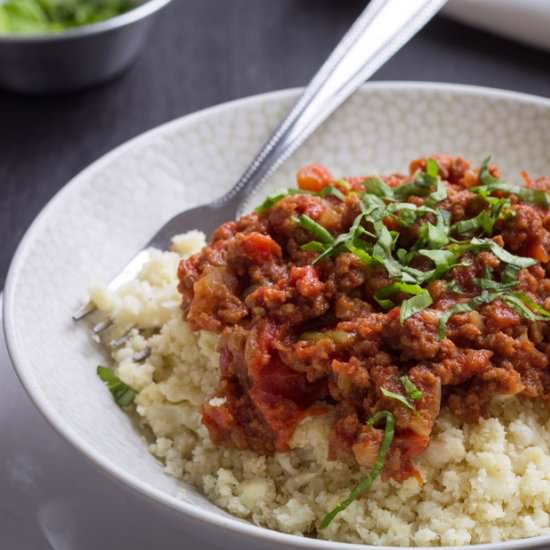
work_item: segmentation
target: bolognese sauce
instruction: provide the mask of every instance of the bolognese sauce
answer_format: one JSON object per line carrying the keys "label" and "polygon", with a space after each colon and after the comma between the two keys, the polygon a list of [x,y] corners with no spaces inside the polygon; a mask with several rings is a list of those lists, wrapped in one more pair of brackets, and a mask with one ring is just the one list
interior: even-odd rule
{"label": "bolognese sauce", "polygon": [[544,400],[550,395],[550,280],[548,276],[550,248],[549,178],[531,179],[525,173],[521,185],[503,182],[499,170],[486,159],[478,169],[459,156],[436,155],[411,162],[409,174],[335,179],[325,167],[315,164],[298,172],[297,187],[270,195],[255,211],[218,228],[203,251],[180,262],[178,277],[184,315],[193,329],[220,333],[220,382],[215,397],[203,405],[203,420],[215,444],[267,454],[287,451],[295,428],[308,415],[336,411],[329,442],[329,458],[375,467],[387,430],[378,423],[382,413],[392,419],[391,445],[384,459],[382,476],[399,480],[418,475],[411,461],[428,447],[433,425],[442,404],[467,423],[489,414],[488,404],[494,395],[521,395]]}

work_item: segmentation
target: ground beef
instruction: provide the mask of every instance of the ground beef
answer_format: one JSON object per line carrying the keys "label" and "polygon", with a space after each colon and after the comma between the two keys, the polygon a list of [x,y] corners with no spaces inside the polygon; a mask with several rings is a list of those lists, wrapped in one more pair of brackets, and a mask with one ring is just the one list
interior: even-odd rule
{"label": "ground beef", "polygon": [[[214,397],[203,408],[203,420],[215,444],[267,454],[286,451],[295,428],[306,415],[319,412],[319,402],[337,411],[329,442],[329,458],[373,466],[383,437],[383,427],[366,424],[376,411],[388,411],[395,417],[396,433],[384,466],[384,476],[400,480],[416,474],[412,460],[426,448],[442,402],[467,423],[486,415],[492,395],[521,395],[546,399],[550,393],[550,327],[542,318],[528,318],[502,297],[451,316],[441,337],[439,323],[444,312],[481,295],[480,278],[490,275],[503,280],[507,263],[488,249],[467,251],[455,266],[426,285],[432,303],[403,320],[400,311],[408,294],[400,291],[391,296],[395,307],[386,307],[377,294],[395,280],[387,263],[367,261],[350,246],[317,262],[319,251],[303,246],[318,238],[299,221],[304,215],[321,226],[334,238],[348,231],[362,211],[361,194],[366,178],[334,179],[327,169],[315,164],[298,173],[299,193],[291,193],[268,207],[221,226],[201,253],[181,262],[178,275],[184,316],[193,329],[220,332],[220,385]],[[548,277],[550,246],[550,216],[546,207],[525,202],[511,194],[505,215],[497,218],[491,234],[453,235],[464,243],[474,236],[490,237],[510,253],[535,259],[537,264],[518,270],[516,290],[537,306],[550,308],[550,281]],[[489,204],[475,189],[480,185],[479,172],[461,157],[434,155],[447,196],[436,207],[446,213],[450,224],[477,217]],[[421,189],[403,199],[412,205],[429,208],[424,215],[405,226],[397,216],[382,219],[391,239],[406,252],[415,249],[426,226],[438,224],[426,192]],[[427,158],[411,162],[409,175],[396,174],[380,179],[391,191],[415,181],[428,167]],[[417,274],[433,269],[432,260],[417,254],[409,265]],[[525,173],[525,185],[537,190],[549,190],[550,178],[530,180]],[[403,376],[420,392],[414,399],[407,394]],[[361,221],[364,239],[372,238],[373,226]],[[495,166],[487,167],[492,176],[501,177]]]}

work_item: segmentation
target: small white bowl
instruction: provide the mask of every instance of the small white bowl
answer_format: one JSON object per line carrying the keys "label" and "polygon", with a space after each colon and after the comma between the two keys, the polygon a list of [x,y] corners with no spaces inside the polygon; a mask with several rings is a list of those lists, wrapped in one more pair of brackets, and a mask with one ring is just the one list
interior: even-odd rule
{"label": "small white bowl", "polygon": [[[298,89],[262,95],[218,106],[166,124],[114,150],[81,173],[53,198],[28,230],[15,256],[7,280],[4,308],[5,328],[10,354],[23,384],[42,413],[61,434],[95,464],[116,479],[163,506],[198,535],[244,549],[261,548],[362,549],[366,546],[317,541],[259,528],[222,512],[190,487],[182,494],[182,485],[165,475],[124,413],[117,408],[96,377],[95,366],[101,359],[84,325],[72,323],[71,316],[91,282],[109,279],[164,221],[176,212],[219,196],[234,183],[261,144],[299,95]],[[435,152],[453,152],[479,162],[488,151],[509,175],[528,168],[532,175],[550,174],[550,100],[503,91],[452,85],[407,83],[378,83],[365,86],[323,126],[271,180],[263,191],[289,186],[298,167],[314,160],[328,165],[336,175],[405,170],[410,159]],[[548,547],[550,536],[479,546],[488,549]]]}

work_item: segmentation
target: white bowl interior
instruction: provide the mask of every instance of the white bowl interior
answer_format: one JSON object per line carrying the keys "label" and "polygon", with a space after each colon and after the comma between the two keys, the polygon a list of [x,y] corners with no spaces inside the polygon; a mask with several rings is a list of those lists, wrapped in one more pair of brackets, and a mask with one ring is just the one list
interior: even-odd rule
{"label": "white bowl interior", "polygon": [[[95,367],[102,359],[84,326],[72,323],[71,315],[91,282],[107,281],[165,220],[182,209],[213,199],[230,187],[298,95],[297,91],[270,94],[223,105],[176,121],[151,132],[110,153],[79,175],[48,205],[27,234],[12,265],[7,286],[5,310],[9,348],[21,378],[36,403],[55,426],[91,458],[128,483],[190,514],[189,503],[212,522],[214,516],[227,526],[228,516],[191,490],[179,495],[182,486],[165,475],[124,413],[119,410],[95,375]],[[550,102],[513,94],[464,87],[411,84],[376,84],[366,86],[347,103],[279,171],[261,191],[293,185],[295,169],[314,160],[329,166],[336,176],[405,170],[410,159],[435,152],[459,153],[478,163],[488,151],[509,177],[519,178],[519,171],[527,168],[532,175],[550,174]],[[284,536],[286,541],[299,546],[311,544],[307,540]],[[249,530],[240,520],[231,520],[237,528]],[[258,202],[258,193],[249,202]]]}

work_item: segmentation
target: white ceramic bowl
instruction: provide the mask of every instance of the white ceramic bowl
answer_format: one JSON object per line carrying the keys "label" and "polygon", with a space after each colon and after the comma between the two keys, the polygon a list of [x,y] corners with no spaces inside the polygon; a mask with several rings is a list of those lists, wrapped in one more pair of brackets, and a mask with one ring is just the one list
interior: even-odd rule
{"label": "white ceramic bowl", "polygon": [[[253,97],[208,109],[157,128],[111,152],[73,179],[43,210],[25,236],[12,263],[7,282],[4,309],[8,348],[21,380],[39,409],[57,430],[94,463],[120,481],[172,512],[177,520],[187,524],[195,534],[244,549],[273,548],[365,549],[360,546],[310,540],[255,527],[224,513],[189,487],[182,494],[181,485],[161,472],[161,467],[149,454],[143,440],[97,380],[94,368],[100,359],[86,328],[71,321],[71,315],[91,281],[108,280],[166,219],[178,211],[221,195],[238,177],[260,145],[300,93],[292,90]],[[404,83],[378,83],[365,86],[325,124],[271,180],[264,190],[289,186],[299,165],[319,160],[341,175],[406,169],[409,159],[435,152],[454,152],[478,161],[489,151],[508,174],[527,168],[532,175],[550,174],[550,101],[509,92],[451,85]],[[484,546],[491,549],[543,547],[550,542],[549,536]]]}

